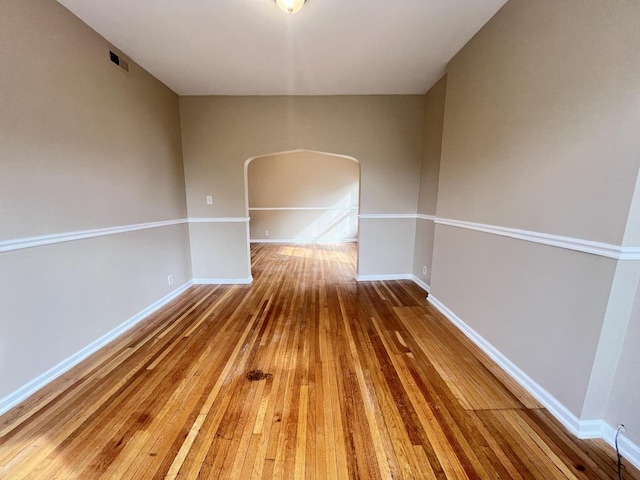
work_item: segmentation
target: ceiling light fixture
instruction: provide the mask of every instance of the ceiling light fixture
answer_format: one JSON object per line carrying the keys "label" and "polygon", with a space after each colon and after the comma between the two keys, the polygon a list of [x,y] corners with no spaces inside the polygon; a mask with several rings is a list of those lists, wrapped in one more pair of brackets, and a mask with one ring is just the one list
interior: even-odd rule
{"label": "ceiling light fixture", "polygon": [[289,14],[293,14],[299,11],[303,6],[306,0],[275,0],[278,6],[285,12]]}

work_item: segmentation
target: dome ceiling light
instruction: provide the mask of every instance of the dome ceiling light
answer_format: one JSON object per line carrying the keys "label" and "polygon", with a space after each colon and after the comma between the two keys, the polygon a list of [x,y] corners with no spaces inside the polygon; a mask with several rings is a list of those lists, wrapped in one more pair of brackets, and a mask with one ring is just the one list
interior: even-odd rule
{"label": "dome ceiling light", "polygon": [[299,11],[303,6],[306,0],[275,0],[280,9],[289,14],[293,14]]}

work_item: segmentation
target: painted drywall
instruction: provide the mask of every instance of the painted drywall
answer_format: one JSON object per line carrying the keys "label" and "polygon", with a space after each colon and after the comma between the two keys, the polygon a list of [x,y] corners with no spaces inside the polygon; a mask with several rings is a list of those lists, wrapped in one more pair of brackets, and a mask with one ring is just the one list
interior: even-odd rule
{"label": "painted drywall", "polygon": [[[425,116],[423,142],[423,150],[420,174],[420,181],[418,205],[418,214],[434,217],[436,213],[440,164],[446,92],[446,75],[436,83],[425,95]],[[413,267],[413,275],[429,286],[431,282],[432,263],[435,228],[433,219],[418,218],[416,228]]]}
{"label": "painted drywall", "polygon": [[[0,339],[0,399],[87,346],[190,279],[187,226],[183,224],[174,226],[49,245],[0,254],[0,312],[2,335]],[[173,274],[174,285],[168,285],[167,276]]]}
{"label": "painted drywall", "polygon": [[640,70],[638,22],[640,3],[635,1],[603,2],[599,0],[537,1],[515,0],[507,3],[481,31],[451,61],[448,68],[446,111],[437,216],[617,244],[621,244],[640,161],[640,138],[637,127],[640,122]]}
{"label": "painted drywall", "polygon": [[[260,157],[251,161],[247,166],[247,181],[250,221],[250,239],[258,240],[338,241],[357,238],[358,232],[359,178],[359,164],[352,159],[310,151],[298,151],[279,155]],[[315,210],[288,210],[311,208]],[[256,208],[265,210],[251,210]]]}
{"label": "painted drywall", "polygon": [[627,221],[627,225],[624,236],[622,245],[626,247],[635,247],[640,245],[640,167],[638,171],[635,190],[631,204]]}
{"label": "painted drywall", "polygon": [[[433,268],[433,252],[435,232],[435,224],[433,220],[422,219],[418,218],[416,221],[415,240],[412,269],[413,275],[430,287],[431,281],[431,276]],[[422,272],[424,267],[426,267],[426,273]]]}
{"label": "painted drywall", "polygon": [[[638,26],[640,19],[640,2],[568,1],[564,2],[512,0],[449,62],[436,216],[622,245],[640,164],[640,137],[636,133],[640,120],[640,67]],[[603,328],[626,328],[629,318],[612,319],[610,312],[629,310],[627,305],[610,304],[629,297],[616,287],[617,260],[447,226],[436,223],[431,293],[580,419],[591,392],[602,391],[602,360],[618,354],[610,348],[617,342],[602,341]],[[608,366],[609,378],[617,373]],[[607,407],[600,402],[596,411]]]}
{"label": "painted drywall", "polygon": [[604,315],[602,329],[592,369],[588,389],[580,417],[585,420],[596,420],[601,419],[605,416],[615,376],[619,363],[624,341],[630,327],[630,321],[637,287],[640,282],[640,261],[618,261],[609,291],[607,307]]}
{"label": "painted drywall", "polygon": [[640,363],[640,321],[640,284],[638,284],[632,313],[618,364],[615,380],[613,384],[609,403],[605,418],[610,425],[615,426],[621,423],[625,425],[626,429],[624,435],[637,445],[640,445],[640,395],[640,375],[638,371]]}
{"label": "painted drywall", "polygon": [[[44,0],[17,1],[0,4],[0,63],[5,66],[0,73],[0,241],[17,240],[36,236],[186,218],[178,96],[131,61],[129,74],[109,62],[109,44],[58,3]],[[187,225],[175,225],[139,231],[0,253],[0,328],[2,335],[0,350],[0,399],[36,377],[191,279]],[[175,284],[169,286],[167,278],[171,273]]]}
{"label": "painted drywall", "polygon": [[358,276],[362,279],[368,277],[407,277],[412,268],[416,223],[416,218],[371,218],[363,217],[360,222],[359,255]]}
{"label": "painted drywall", "polygon": [[213,223],[190,223],[189,228],[191,243],[191,254],[193,259],[198,259],[193,261],[192,270],[194,278],[200,281],[214,281],[218,283],[234,282],[238,281],[243,283],[251,279],[250,262],[247,247],[247,222],[215,222]]}
{"label": "painted drywall", "polygon": [[0,226],[0,240],[63,232],[180,218],[185,216],[183,175],[177,96],[134,63],[129,61],[130,73],[124,73],[108,61],[108,43],[60,5],[46,1],[28,0],[24,2],[3,2],[0,37],[3,47],[0,56],[5,66],[0,74],[1,92],[0,132],[2,145],[0,168],[0,195],[3,221]]}
{"label": "painted drywall", "polygon": [[[361,174],[360,211],[364,214],[410,214],[416,212],[422,145],[424,96],[331,96],[325,97],[180,97],[183,146],[189,217],[225,218],[245,216],[244,162],[254,157],[301,149],[344,155],[355,158],[360,162]],[[398,252],[410,246],[413,253],[413,230],[399,243],[365,238],[368,234],[386,235],[397,240],[395,233],[378,228],[366,232],[360,228],[360,267],[374,273],[379,265],[386,265],[405,254]],[[214,278],[222,276],[222,268],[218,269],[214,258],[224,258],[236,265],[242,265],[248,255],[235,246],[218,242],[219,250],[193,249],[193,266],[207,264],[209,269],[201,274]],[[412,264],[392,265],[392,270],[410,273]],[[206,195],[213,196],[213,205],[206,205]],[[224,228],[219,223],[208,225],[212,230]],[[204,241],[196,236],[192,238],[192,246]]]}
{"label": "painted drywall", "polygon": [[442,225],[436,225],[432,294],[496,348],[576,415],[580,415],[586,392],[607,305],[608,294],[616,267],[615,260],[549,246]]}
{"label": "painted drywall", "polygon": [[443,76],[425,95],[425,115],[423,138],[423,149],[420,176],[420,184],[418,204],[418,214],[435,215],[438,198],[438,189],[442,143],[447,77]]}
{"label": "painted drywall", "polygon": [[[602,332],[598,354],[602,359],[594,365],[591,383],[594,393],[585,403],[585,411],[592,406],[595,407],[592,416],[598,415],[603,418],[614,428],[621,423],[627,428],[623,435],[634,442],[636,446],[640,445],[640,381],[640,358],[639,354],[640,338],[640,261],[619,262],[609,302],[608,314],[605,320],[605,328]],[[631,206],[623,245],[640,246],[640,173]],[[597,405],[596,400],[603,402]]]}
{"label": "painted drywall", "polygon": [[358,235],[358,219],[357,210],[351,209],[324,209],[307,211],[291,210],[275,211],[271,210],[265,211],[251,211],[250,232],[251,241],[265,241],[276,242],[280,241],[311,242],[352,242],[356,240]]}

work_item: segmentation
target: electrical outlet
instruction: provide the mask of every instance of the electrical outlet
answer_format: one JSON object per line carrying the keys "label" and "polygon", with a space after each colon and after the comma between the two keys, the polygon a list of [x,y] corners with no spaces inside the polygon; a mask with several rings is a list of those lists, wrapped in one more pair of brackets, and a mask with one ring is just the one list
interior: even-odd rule
{"label": "electrical outlet", "polygon": [[206,196],[206,202],[208,205],[212,205],[213,203],[213,199],[211,195],[207,195],[209,196]]}
{"label": "electrical outlet", "polygon": [[424,265],[422,271],[423,275],[427,275],[427,267],[425,266]]}
{"label": "electrical outlet", "polygon": [[168,284],[171,285],[173,284],[173,277],[172,275],[168,275],[167,280],[168,280]]}
{"label": "electrical outlet", "polygon": [[264,235],[265,237],[269,237],[269,231],[267,230],[265,230]]}
{"label": "electrical outlet", "polygon": [[617,430],[621,431],[619,432],[625,432],[626,430],[626,428],[623,423],[622,425],[621,423],[617,425]]}

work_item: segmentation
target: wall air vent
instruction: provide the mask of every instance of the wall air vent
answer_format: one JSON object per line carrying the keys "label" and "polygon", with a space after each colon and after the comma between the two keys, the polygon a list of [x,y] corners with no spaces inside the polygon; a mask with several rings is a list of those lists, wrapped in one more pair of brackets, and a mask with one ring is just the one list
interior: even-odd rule
{"label": "wall air vent", "polygon": [[122,58],[116,53],[110,50],[109,53],[109,57],[111,62],[126,72],[129,72],[129,66],[127,61]]}

